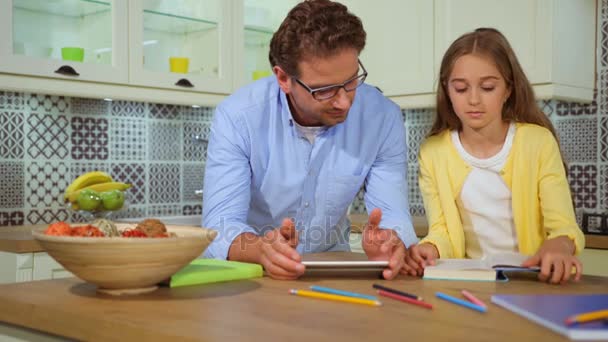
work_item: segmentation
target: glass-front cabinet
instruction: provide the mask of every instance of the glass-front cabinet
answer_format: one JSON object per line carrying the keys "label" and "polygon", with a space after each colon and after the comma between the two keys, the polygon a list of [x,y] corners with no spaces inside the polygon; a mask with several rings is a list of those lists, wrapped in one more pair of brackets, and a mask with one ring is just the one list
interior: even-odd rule
{"label": "glass-front cabinet", "polygon": [[0,72],[17,74],[113,83],[128,83],[128,76],[127,3],[123,0],[1,0],[0,5],[0,29],[3,33],[0,42]]}
{"label": "glass-front cabinet", "polygon": [[242,7],[242,15],[237,15],[237,20],[242,20],[239,26],[243,28],[237,39],[237,49],[242,49],[242,58],[236,62],[237,75],[236,87],[243,85],[272,74],[268,56],[270,41],[274,33],[278,28],[290,9],[297,4],[300,0],[243,0],[240,4]]}
{"label": "glass-front cabinet", "polygon": [[130,22],[130,82],[135,85],[217,93],[231,93],[233,84],[233,54],[231,54],[233,29],[231,12],[235,2],[231,0],[131,0],[129,4]]}

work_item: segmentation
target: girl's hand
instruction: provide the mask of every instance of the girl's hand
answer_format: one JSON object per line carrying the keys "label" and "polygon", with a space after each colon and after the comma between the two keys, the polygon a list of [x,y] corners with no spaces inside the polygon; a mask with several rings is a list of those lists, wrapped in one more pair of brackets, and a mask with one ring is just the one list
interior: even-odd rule
{"label": "girl's hand", "polygon": [[435,246],[429,243],[421,243],[423,244],[414,245],[410,246],[406,254],[405,258],[404,273],[415,276],[422,276],[425,265],[434,265],[437,258],[439,258],[439,254]]}
{"label": "girl's hand", "polygon": [[547,240],[543,243],[537,253],[525,261],[522,266],[527,267],[536,266],[540,266],[540,272],[538,277],[540,281],[549,282],[555,284],[562,284],[566,282],[570,279],[572,272],[572,266],[576,271],[573,281],[580,281],[582,270],[582,263],[574,256],[575,246],[571,239],[566,236],[560,236],[555,238]]}

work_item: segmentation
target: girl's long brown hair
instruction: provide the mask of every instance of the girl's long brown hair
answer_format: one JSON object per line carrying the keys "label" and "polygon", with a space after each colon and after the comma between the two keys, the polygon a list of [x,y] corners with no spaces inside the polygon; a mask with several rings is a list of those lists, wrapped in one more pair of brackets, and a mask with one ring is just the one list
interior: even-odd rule
{"label": "girl's long brown hair", "polygon": [[437,113],[435,121],[430,131],[429,136],[435,135],[447,129],[452,130],[460,130],[463,126],[454,111],[447,89],[447,83],[456,60],[463,55],[474,54],[489,57],[495,64],[510,89],[511,93],[504,106],[502,116],[503,120],[508,122],[512,121],[536,124],[547,128],[558,139],[554,127],[547,117],[540,109],[536,103],[532,87],[506,38],[498,30],[491,28],[479,28],[463,35],[453,42],[444,55],[440,69],[436,100],[436,109]]}

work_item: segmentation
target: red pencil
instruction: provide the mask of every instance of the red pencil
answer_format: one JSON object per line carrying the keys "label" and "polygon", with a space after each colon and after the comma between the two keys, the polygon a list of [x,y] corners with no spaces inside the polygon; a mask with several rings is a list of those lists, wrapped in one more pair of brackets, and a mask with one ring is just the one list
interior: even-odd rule
{"label": "red pencil", "polygon": [[393,299],[420,306],[429,309],[433,309],[433,306],[429,303],[415,299],[400,295],[390,292],[382,290],[378,290],[378,294],[381,296],[388,297]]}

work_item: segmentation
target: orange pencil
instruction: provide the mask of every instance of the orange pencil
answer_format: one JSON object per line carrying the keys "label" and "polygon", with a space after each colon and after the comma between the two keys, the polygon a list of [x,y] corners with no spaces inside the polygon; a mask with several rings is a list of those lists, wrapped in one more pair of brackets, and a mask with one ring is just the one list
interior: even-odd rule
{"label": "orange pencil", "polygon": [[566,319],[565,322],[567,325],[571,325],[577,323],[582,323],[603,319],[608,319],[608,310],[598,310],[600,311],[596,311],[584,313],[572,316]]}

